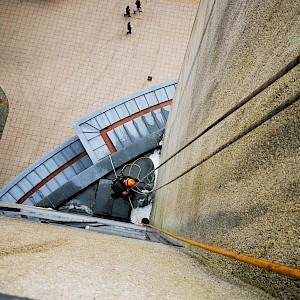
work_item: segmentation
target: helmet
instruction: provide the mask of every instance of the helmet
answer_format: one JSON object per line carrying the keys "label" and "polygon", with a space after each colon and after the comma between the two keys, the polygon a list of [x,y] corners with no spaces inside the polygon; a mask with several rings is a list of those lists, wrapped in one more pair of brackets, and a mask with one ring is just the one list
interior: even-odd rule
{"label": "helmet", "polygon": [[133,187],[135,184],[135,180],[130,178],[125,179],[125,183],[124,181],[125,185],[126,185],[130,187]]}

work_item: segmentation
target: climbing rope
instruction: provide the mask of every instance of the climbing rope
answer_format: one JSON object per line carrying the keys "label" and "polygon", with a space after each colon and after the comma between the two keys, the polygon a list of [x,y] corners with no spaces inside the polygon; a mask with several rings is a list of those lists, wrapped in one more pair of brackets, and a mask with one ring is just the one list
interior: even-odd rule
{"label": "climbing rope", "polygon": [[140,225],[144,225],[139,219],[136,213],[131,200],[131,199],[129,195],[128,199],[131,207],[136,219],[138,224]]}
{"label": "climbing rope", "polygon": [[142,224],[145,226],[152,228],[170,236],[176,239],[192,245],[224,256],[229,257],[242,262],[253,265],[257,267],[261,268],[280,274],[294,278],[300,280],[300,269],[278,264],[264,260],[255,258],[248,256],[240,254],[235,253],[230,251],[215,247],[204,244],[176,235],[157,227],[150,224]]}
{"label": "climbing rope", "polygon": [[234,259],[251,265],[271,271],[276,273],[294,278],[300,280],[300,269],[295,268],[275,263],[260,259],[255,258],[245,255],[234,253],[234,252],[215,247],[208,245],[176,235],[150,224],[143,224],[139,219],[136,213],[131,200],[129,196],[129,201],[134,214],[138,224],[154,229],[170,236],[176,239],[197,247]]}
{"label": "climbing rope", "polygon": [[[148,159],[152,161],[149,157],[145,156],[142,157],[140,157],[137,159],[132,163],[124,165],[121,171],[123,173],[126,167],[130,167],[127,176],[130,176],[133,166],[135,166],[139,168],[138,174],[136,177],[139,181],[140,182],[144,181],[140,179],[140,176],[142,169],[140,165],[136,164],[137,161],[141,159]],[[152,192],[154,188],[151,190],[149,191],[148,189],[147,191],[145,190],[142,191],[136,184],[133,188],[131,188],[133,191],[139,194],[145,195],[150,193]],[[143,179],[149,176],[149,172],[144,178]]]}
{"label": "climbing rope", "polygon": [[[241,254],[204,244],[179,236],[150,224],[143,224],[138,218],[133,206],[130,197],[129,202],[137,220],[138,224],[152,228],[170,236],[176,239],[211,252],[219,254],[236,260],[283,275],[288,276],[300,280],[300,269],[275,263]],[[297,65],[300,61],[300,56],[298,56],[285,67],[264,83],[221,117],[182,147],[158,166],[152,170],[141,179],[142,181],[153,173],[190,145],[207,132],[248,102],[255,96],[260,93],[285,74]],[[290,100],[277,107],[267,115],[251,126],[242,134],[245,135],[252,131],[252,130],[266,121],[282,110],[299,100],[299,92]],[[218,149],[211,155],[202,161],[165,184],[157,188],[152,189],[150,192],[157,190],[178,179],[194,168],[236,141],[236,140],[242,136],[238,136],[228,143],[227,143]]]}
{"label": "climbing rope", "polygon": [[[283,68],[271,77],[260,86],[239,102],[233,107],[227,111],[219,118],[189,141],[174,153],[167,158],[158,166],[141,179],[141,182],[150,175],[160,168],[185,149],[192,144],[202,136],[220,123],[236,111],[242,107],[246,104],[252,99],[267,88],[276,81],[295,67],[300,63],[300,54],[292,60]],[[242,134],[245,135],[264,122],[272,117],[281,110],[291,105],[299,99],[299,93],[291,99],[280,105],[277,108],[264,118],[260,119],[258,123],[251,126]],[[225,144],[200,162],[178,176],[172,180],[161,186],[153,190],[154,191],[158,190],[183,176],[194,168],[198,166],[227,147],[243,136],[237,136],[229,143]]]}
{"label": "climbing rope", "polygon": [[128,174],[129,177],[131,172],[133,166],[134,166],[138,167],[139,171],[138,170],[138,174],[136,178],[140,180],[139,176],[140,176],[141,171],[141,167],[133,162],[134,163],[124,165],[121,172],[123,173],[125,168],[129,166],[130,166]]}

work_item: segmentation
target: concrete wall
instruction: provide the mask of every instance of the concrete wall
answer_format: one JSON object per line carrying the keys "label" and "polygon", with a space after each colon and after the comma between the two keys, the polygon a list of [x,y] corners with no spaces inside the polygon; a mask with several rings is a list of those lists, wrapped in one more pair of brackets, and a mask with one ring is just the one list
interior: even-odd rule
{"label": "concrete wall", "polygon": [[[202,0],[195,23],[166,129],[161,161],[165,160],[192,140],[196,139],[166,163],[159,171],[158,187],[167,184],[157,191],[151,218],[153,224],[177,234],[203,243],[274,262],[300,268],[299,238],[300,220],[299,216],[300,112],[299,94],[300,90],[300,70],[299,5],[293,0],[282,1],[270,0],[264,1]],[[297,299],[299,290],[299,281],[225,258],[191,246],[185,246],[204,262],[259,287],[281,299]]]}

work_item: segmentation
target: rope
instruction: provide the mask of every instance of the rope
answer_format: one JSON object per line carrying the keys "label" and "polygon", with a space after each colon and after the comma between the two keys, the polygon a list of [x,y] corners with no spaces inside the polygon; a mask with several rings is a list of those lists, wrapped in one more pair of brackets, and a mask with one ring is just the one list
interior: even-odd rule
{"label": "rope", "polygon": [[265,260],[259,259],[244,255],[235,253],[230,251],[215,247],[204,244],[176,235],[164,230],[150,224],[142,224],[145,226],[152,228],[170,236],[176,239],[198,247],[224,256],[229,257],[242,262],[253,265],[257,267],[265,269],[276,273],[294,278],[300,280],[300,269],[295,268],[271,262]]}
{"label": "rope", "polygon": [[[122,172],[122,174],[126,167],[130,166],[129,171],[127,176],[130,176],[132,169],[133,166],[135,166],[139,168],[139,170],[138,174],[136,178],[141,182],[140,176],[142,169],[140,165],[136,164],[137,161],[141,159],[148,159],[152,161],[149,157],[145,156],[141,157],[140,157],[133,162],[134,163],[124,165],[121,172]],[[153,189],[149,191],[141,191],[139,187],[136,185],[130,189],[137,193],[143,195],[151,193],[153,190]],[[147,177],[148,177],[149,173],[143,178],[143,179]]]}
{"label": "rope", "polygon": [[129,200],[129,204],[130,202],[131,207],[136,219],[138,224],[143,225],[143,224],[139,219],[136,213],[131,200],[130,195],[128,198]]}
{"label": "rope", "polygon": [[133,162],[132,164],[127,164],[123,167],[121,172],[123,173],[124,169],[128,166],[130,166],[128,174],[129,177],[131,172],[133,166],[137,166],[139,169],[138,174],[136,178],[140,180],[139,176],[140,176],[141,171],[141,167],[138,165],[134,163],[137,161]]}
{"label": "rope", "polygon": [[[196,140],[202,136],[229,116],[247,103],[253,98],[263,91],[276,81],[295,67],[300,63],[300,55],[294,58],[294,59],[278,72],[266,81],[260,86],[247,96],[238,103],[232,108],[226,112],[224,114],[205,129],[193,138],[178,150],[167,158],[167,159],[141,179],[142,181],[151,174],[157,170],[186,148],[196,141]],[[168,183],[152,191],[154,191],[161,188],[166,185],[172,182],[168,182]]]}
{"label": "rope", "polygon": [[111,164],[112,165],[115,176],[117,177],[117,174],[112,160],[111,155],[110,153],[109,156],[109,157]]}
{"label": "rope", "polygon": [[295,268],[275,263],[260,259],[254,258],[250,256],[234,253],[234,252],[219,248],[208,245],[176,235],[150,224],[143,224],[139,219],[136,213],[131,200],[130,197],[128,197],[131,207],[136,219],[138,224],[157,230],[172,237],[176,239],[197,247],[201,248],[205,250],[225,256],[236,260],[242,262],[277,273],[283,275],[291,277],[300,280],[300,269]]}
{"label": "rope", "polygon": [[[288,276],[300,280],[300,269],[295,268],[255,258],[245,255],[239,254],[226,250],[201,243],[176,235],[150,224],[142,224],[138,218],[131,201],[130,196],[129,198],[130,204],[138,223],[159,231],[176,239],[211,252],[215,253],[261,268],[283,275]],[[300,61],[300,56],[298,56],[284,68],[277,73],[268,80],[221,117],[214,122],[208,127],[159,165],[140,180],[142,181],[158,169],[207,132],[230,115],[272,84],[281,77],[297,65]],[[250,132],[258,126],[265,122],[279,112],[299,100],[299,92],[293,98],[278,106],[268,114],[250,126],[243,132],[243,136]],[[230,142],[225,144],[219,148],[211,155],[174,179],[160,187],[152,190],[153,191],[157,190],[178,179],[197,166],[232,144],[242,136],[238,136],[233,138]]]}
{"label": "rope", "polygon": [[264,260],[255,258],[245,255],[234,253],[234,252],[215,247],[208,245],[176,235],[155,226],[150,224],[143,224],[139,219],[136,213],[131,200],[129,196],[128,199],[138,224],[157,230],[172,237],[176,239],[197,247],[201,248],[205,250],[225,256],[236,260],[242,262],[277,273],[283,275],[291,277],[300,280],[300,269],[295,268],[288,266],[278,264]]}
{"label": "rope", "polygon": [[[197,163],[192,166],[171,180],[164,184],[152,190],[152,192],[153,192],[162,188],[166,186],[180,178],[208,160],[229,146],[261,125],[270,119],[283,110],[292,105],[300,99],[300,92],[299,92],[291,98],[277,106],[267,114],[252,124],[242,132],[238,134],[222,145],[210,154],[205,157]],[[150,175],[152,171],[145,176],[142,180],[146,177]],[[156,169],[162,166],[164,164],[160,164]]]}

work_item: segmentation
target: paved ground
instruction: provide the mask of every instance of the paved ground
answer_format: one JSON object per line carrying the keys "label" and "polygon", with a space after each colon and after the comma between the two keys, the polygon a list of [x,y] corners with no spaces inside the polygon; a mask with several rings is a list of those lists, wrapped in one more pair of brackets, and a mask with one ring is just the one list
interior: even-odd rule
{"label": "paved ground", "polygon": [[[8,98],[10,106],[9,115],[0,144],[0,188],[8,182],[37,159],[75,134],[71,124],[77,119],[114,100],[153,84],[178,77],[198,5],[199,0],[144,0],[142,4],[143,12],[132,16],[130,20],[133,26],[132,35],[126,35],[127,18],[124,18],[125,7],[129,4],[133,11],[135,1],[79,0],[50,1],[38,0],[0,0],[0,85]],[[153,78],[152,83],[146,80],[150,74]]]}
{"label": "paved ground", "polygon": [[0,293],[25,297],[33,299],[193,299],[239,300],[250,299],[272,299],[252,288],[240,282],[229,282],[206,269],[195,260],[177,248],[160,244],[114,236],[105,235],[79,229],[44,224],[4,217],[0,217]]}

